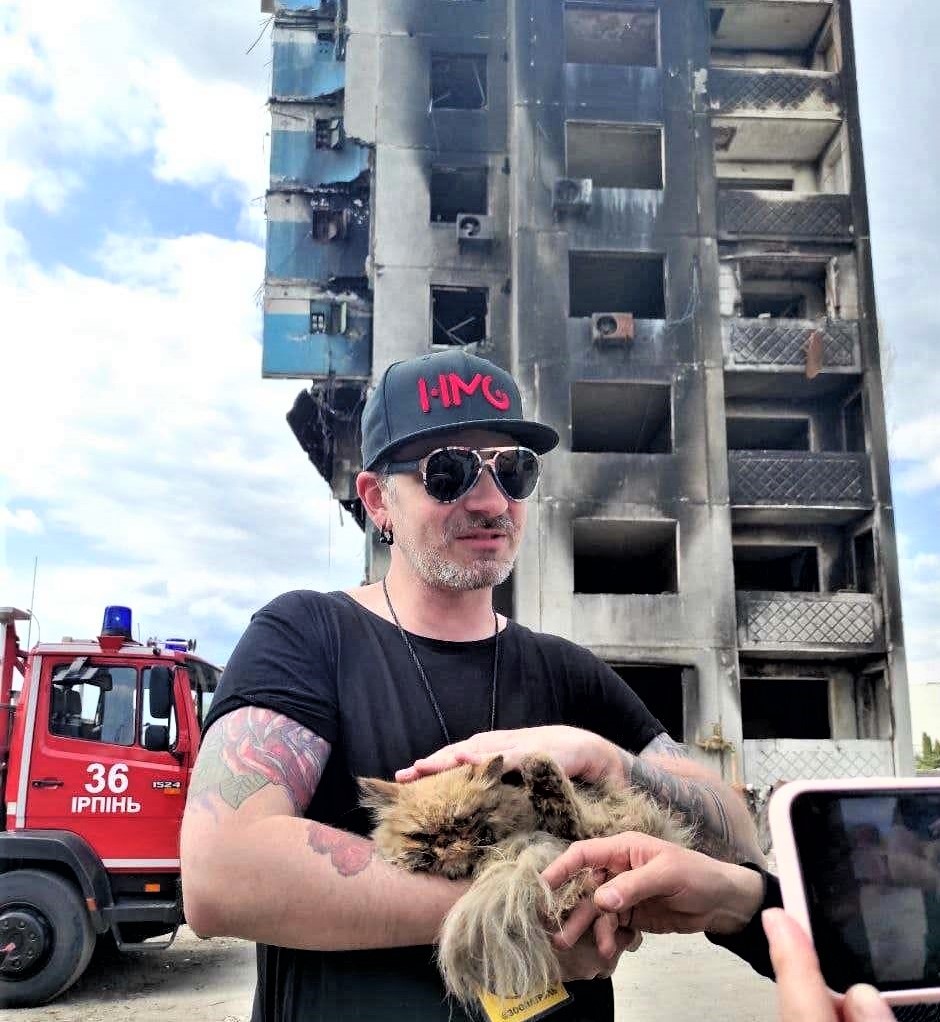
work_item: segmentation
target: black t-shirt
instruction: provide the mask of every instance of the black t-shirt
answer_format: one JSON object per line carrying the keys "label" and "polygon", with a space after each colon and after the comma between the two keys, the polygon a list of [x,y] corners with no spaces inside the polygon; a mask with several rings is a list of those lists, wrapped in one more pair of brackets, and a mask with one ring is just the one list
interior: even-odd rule
{"label": "black t-shirt", "polygon": [[[344,594],[297,591],[281,595],[256,614],[226,665],[205,726],[238,707],[256,705],[284,714],[329,741],[332,749],[318,788],[305,814],[308,818],[367,836],[371,821],[358,804],[356,776],[386,777],[446,744],[442,730],[421,679],[396,627]],[[346,952],[317,952],[258,945],[258,979],[253,1022],[462,1022],[466,1016],[446,998],[429,946]],[[510,621],[500,635],[496,729],[566,723],[595,732],[627,750],[638,752],[665,729],[611,668],[585,649],[560,638],[535,632]],[[454,742],[489,729],[494,638],[471,642],[447,642],[410,635]],[[558,1022],[609,1022],[614,1018],[611,981],[567,984],[575,1002],[552,1016]]]}

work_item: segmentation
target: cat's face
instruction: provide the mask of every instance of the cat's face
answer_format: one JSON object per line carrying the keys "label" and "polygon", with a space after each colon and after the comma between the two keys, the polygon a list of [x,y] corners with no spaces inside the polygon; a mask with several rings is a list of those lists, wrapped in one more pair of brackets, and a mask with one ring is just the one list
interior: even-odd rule
{"label": "cat's face", "polygon": [[513,782],[519,775],[503,775],[503,761],[501,755],[482,765],[466,765],[405,784],[361,778],[362,804],[371,810],[377,825],[372,836],[384,858],[405,869],[440,874],[450,879],[469,878],[488,847],[516,832],[533,829],[537,819],[527,794]]}

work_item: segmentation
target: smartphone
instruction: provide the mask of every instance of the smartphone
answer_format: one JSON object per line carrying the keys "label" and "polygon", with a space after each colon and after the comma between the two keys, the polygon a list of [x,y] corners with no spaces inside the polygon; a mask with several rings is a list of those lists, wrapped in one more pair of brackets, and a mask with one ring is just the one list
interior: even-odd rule
{"label": "smartphone", "polygon": [[811,936],[827,986],[838,995],[860,981],[876,986],[889,1004],[900,1005],[940,1001],[940,778],[884,779],[791,782],[773,794],[769,808],[769,820],[785,909]]}

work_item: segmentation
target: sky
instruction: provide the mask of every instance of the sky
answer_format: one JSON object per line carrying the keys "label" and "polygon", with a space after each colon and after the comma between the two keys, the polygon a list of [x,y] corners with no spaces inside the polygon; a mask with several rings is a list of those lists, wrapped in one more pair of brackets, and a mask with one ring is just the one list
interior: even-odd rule
{"label": "sky", "polygon": [[[260,317],[269,126],[270,33],[258,0],[140,3],[49,4],[4,0],[0,4],[0,452],[0,605],[29,607],[37,557],[32,641],[97,635],[106,604],[129,604],[142,637],[197,637],[201,655],[223,664],[254,609],[288,588],[330,589],[356,584],[362,576],[362,533],[336,506],[283,419],[303,382],[261,380]],[[887,395],[909,670],[913,681],[940,680],[940,360],[935,351],[940,324],[940,201],[936,198],[940,152],[932,78],[932,41],[940,37],[940,5],[934,0],[892,0],[888,18],[883,0],[854,0],[859,79],[877,285],[886,356]]]}

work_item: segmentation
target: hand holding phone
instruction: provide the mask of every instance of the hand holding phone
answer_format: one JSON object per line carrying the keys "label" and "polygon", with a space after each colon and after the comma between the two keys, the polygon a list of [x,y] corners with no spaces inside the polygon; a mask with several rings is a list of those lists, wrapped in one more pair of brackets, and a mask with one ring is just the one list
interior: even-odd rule
{"label": "hand holding phone", "polygon": [[889,1004],[909,1004],[940,1000],[940,786],[940,779],[893,779],[797,782],[783,786],[772,798],[769,813],[785,908],[812,939],[826,984],[839,995],[858,982],[874,985]]}

